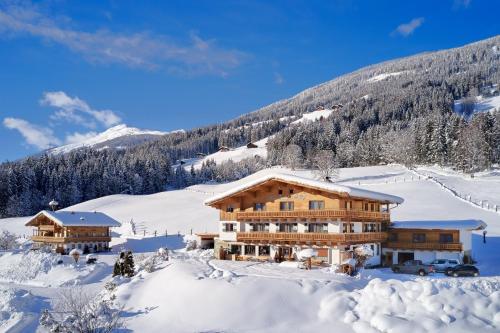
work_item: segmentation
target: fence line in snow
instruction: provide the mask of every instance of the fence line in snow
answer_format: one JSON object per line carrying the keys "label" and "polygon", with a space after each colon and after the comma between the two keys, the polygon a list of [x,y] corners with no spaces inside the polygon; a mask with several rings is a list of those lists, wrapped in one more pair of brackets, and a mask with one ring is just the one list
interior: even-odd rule
{"label": "fence line in snow", "polygon": [[472,200],[472,196],[469,194],[463,194],[452,188],[448,186],[436,178],[430,175],[421,173],[414,169],[410,169],[410,171],[418,175],[422,176],[438,185],[444,190],[450,193],[461,200],[481,209],[486,210],[491,212],[495,212],[500,214],[500,206],[496,204],[492,205],[491,206],[487,200],[480,200],[476,202]]}

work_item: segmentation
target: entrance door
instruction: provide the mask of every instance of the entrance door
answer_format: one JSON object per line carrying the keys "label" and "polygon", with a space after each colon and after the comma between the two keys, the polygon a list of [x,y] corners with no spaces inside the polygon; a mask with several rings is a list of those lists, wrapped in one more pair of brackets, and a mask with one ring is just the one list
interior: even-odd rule
{"label": "entrance door", "polygon": [[406,261],[410,260],[414,260],[414,253],[412,252],[399,252],[398,255],[398,263],[401,264],[405,262]]}
{"label": "entrance door", "polygon": [[384,256],[384,266],[388,267],[392,265],[393,261],[393,253],[392,251],[390,252],[386,252]]}

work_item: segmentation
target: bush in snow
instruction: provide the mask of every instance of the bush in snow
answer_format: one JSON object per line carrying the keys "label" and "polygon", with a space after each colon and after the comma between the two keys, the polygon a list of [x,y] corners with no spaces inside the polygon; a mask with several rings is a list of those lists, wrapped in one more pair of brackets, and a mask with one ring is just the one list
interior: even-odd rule
{"label": "bush in snow", "polygon": [[163,260],[168,261],[169,259],[169,253],[167,248],[160,247],[157,252],[158,256],[162,258]]}
{"label": "bush in snow", "polygon": [[0,234],[0,250],[10,250],[16,247],[17,243],[16,239],[17,239],[16,235],[6,230],[3,230]]}
{"label": "bush in snow", "polygon": [[82,253],[80,250],[75,248],[76,249],[72,249],[69,253],[69,254],[75,261],[75,263],[77,263]]}
{"label": "bush in snow", "polygon": [[364,244],[364,245],[359,246],[354,249],[354,258],[356,261],[356,266],[359,267],[364,267],[365,263],[374,255],[373,251],[369,245]]}
{"label": "bush in snow", "polygon": [[70,333],[76,332],[83,333],[109,333],[123,327],[123,323],[120,317],[120,309],[117,309],[112,306],[112,301],[103,299],[103,296],[97,296],[86,293],[81,288],[73,289],[66,289],[61,293],[54,309],[54,311],[44,310],[40,318],[40,325],[46,328],[51,332]]}
{"label": "bush in snow", "polygon": [[185,247],[187,251],[195,250],[197,247],[197,241],[194,239],[190,239],[186,241],[186,247]]}

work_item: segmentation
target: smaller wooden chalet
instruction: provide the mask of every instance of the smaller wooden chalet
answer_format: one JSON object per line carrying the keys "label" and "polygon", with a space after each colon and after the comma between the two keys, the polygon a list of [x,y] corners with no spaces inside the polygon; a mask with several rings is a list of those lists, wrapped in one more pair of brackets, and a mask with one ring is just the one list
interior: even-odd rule
{"label": "smaller wooden chalet", "polygon": [[486,223],[480,220],[442,220],[440,221],[400,221],[391,223],[387,242],[383,244],[383,263],[387,266],[394,264],[401,263],[407,260],[421,260],[427,263],[431,262],[436,259],[458,259],[463,262],[471,262],[473,257],[472,248],[472,231],[477,230],[482,230],[486,228]]}
{"label": "smaller wooden chalet", "polygon": [[26,226],[32,226],[36,228],[33,232],[32,240],[34,243],[34,248],[39,248],[43,246],[48,246],[59,253],[66,253],[76,248],[81,250],[85,253],[104,251],[108,250],[111,239],[110,228],[115,227],[120,227],[120,223],[104,213],[98,212],[53,211],[43,210],[37,214],[26,223]]}

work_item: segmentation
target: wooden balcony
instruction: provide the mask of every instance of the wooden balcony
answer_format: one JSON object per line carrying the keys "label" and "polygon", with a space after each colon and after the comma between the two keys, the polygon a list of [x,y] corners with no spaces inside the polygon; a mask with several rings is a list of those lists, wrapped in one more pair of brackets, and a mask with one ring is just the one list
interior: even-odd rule
{"label": "wooden balcony", "polygon": [[304,218],[312,218],[335,219],[339,218],[343,220],[362,221],[390,221],[390,214],[381,212],[358,211],[354,210],[293,210],[291,211],[261,211],[239,212],[227,212],[221,211],[220,216],[221,221],[259,220],[266,219],[280,219],[293,218],[297,219]]}
{"label": "wooden balcony", "polygon": [[406,242],[387,242],[384,246],[384,248],[400,249],[421,250],[430,250],[453,251],[462,251],[462,243],[449,243],[427,242],[420,243]]}
{"label": "wooden balcony", "polygon": [[383,242],[387,240],[387,233],[385,232],[348,233],[302,233],[280,232],[273,233],[267,232],[237,232],[237,241],[246,242],[278,243],[283,242],[308,243],[316,243],[318,242],[326,244],[332,243],[339,244],[351,244],[371,242]]}
{"label": "wooden balcony", "polygon": [[111,241],[111,237],[107,236],[102,236],[68,237],[63,237],[41,236],[32,236],[31,238],[33,242],[52,243],[61,243],[84,242],[109,242]]}

